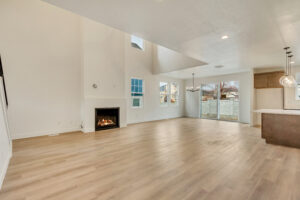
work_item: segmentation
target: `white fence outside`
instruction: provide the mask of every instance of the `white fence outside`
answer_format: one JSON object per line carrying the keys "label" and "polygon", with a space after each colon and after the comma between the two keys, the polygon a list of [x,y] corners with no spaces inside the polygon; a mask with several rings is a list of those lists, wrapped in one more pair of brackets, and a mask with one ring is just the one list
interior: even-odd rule
{"label": "white fence outside", "polygon": [[[239,114],[239,101],[237,100],[220,100],[220,115],[229,115],[238,116]],[[205,101],[202,101],[201,112],[202,110],[202,115],[209,114],[217,114],[217,107],[218,101],[216,100],[209,100]]]}
{"label": "white fence outside", "polygon": [[202,102],[201,109],[202,109],[201,111],[202,115],[211,114],[217,114],[217,100],[208,100],[206,101],[202,101],[201,104]]}

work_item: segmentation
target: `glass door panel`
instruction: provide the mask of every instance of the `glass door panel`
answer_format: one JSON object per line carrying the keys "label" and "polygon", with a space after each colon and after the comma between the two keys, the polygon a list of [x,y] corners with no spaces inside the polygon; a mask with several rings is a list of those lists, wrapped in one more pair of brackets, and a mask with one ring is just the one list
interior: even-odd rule
{"label": "glass door panel", "polygon": [[218,84],[202,84],[201,87],[201,106],[200,110],[201,118],[214,119],[218,119]]}
{"label": "glass door panel", "polygon": [[239,82],[237,81],[228,81],[226,82],[221,82],[220,85],[220,93],[219,112],[219,119],[221,120],[238,121],[239,119]]}

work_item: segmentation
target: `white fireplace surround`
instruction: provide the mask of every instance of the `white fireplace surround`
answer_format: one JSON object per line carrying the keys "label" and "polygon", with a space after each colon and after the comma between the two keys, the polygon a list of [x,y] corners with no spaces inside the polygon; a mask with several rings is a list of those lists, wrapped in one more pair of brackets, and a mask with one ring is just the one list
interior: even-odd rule
{"label": "white fireplace surround", "polygon": [[126,113],[126,99],[124,98],[117,98],[119,99],[113,98],[102,98],[89,97],[85,98],[83,103],[82,118],[83,123],[82,126],[82,131],[85,133],[94,132],[95,130],[95,108],[102,108],[119,107],[120,109],[120,128],[125,127],[127,126]]}

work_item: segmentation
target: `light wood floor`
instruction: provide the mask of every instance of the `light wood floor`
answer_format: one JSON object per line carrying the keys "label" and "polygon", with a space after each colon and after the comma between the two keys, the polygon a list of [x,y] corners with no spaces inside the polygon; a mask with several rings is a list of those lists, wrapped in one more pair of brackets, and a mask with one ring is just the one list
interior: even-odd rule
{"label": "light wood floor", "polygon": [[223,122],[208,120],[182,118],[176,119],[131,125],[126,128],[110,130],[90,134],[74,133],[51,137],[41,137],[14,141],[14,152],[0,196],[1,200],[21,199],[32,200],[44,199],[63,200],[115,199],[138,200],[178,199],[217,200],[269,200],[300,200],[300,149],[297,149],[266,144],[260,137],[260,129],[252,128],[247,125],[229,122]]}

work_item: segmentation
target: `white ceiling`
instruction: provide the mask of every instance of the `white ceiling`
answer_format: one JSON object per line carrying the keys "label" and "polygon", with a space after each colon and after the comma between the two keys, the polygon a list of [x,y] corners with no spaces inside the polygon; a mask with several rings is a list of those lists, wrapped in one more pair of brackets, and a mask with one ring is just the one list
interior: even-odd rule
{"label": "white ceiling", "polygon": [[195,77],[204,77],[215,76],[231,74],[237,73],[248,72],[250,71],[250,69],[244,68],[227,68],[223,67],[222,69],[217,69],[208,65],[204,65],[206,66],[203,66],[188,68],[181,70],[165,73],[161,73],[164,75],[171,77],[183,79],[191,79],[192,77],[192,73],[195,73]]}
{"label": "white ceiling", "polygon": [[[192,71],[196,72],[196,76],[208,76],[232,73],[248,70],[252,68],[265,67],[272,67],[283,66],[285,62],[283,47],[287,45],[292,47],[295,57],[296,64],[300,63],[300,0],[84,0],[43,0],[48,2],[129,33],[134,34],[148,40],[200,60],[208,64],[204,66],[183,70],[183,72],[172,72],[167,74],[171,76],[181,78],[186,78]],[[225,65],[220,69],[214,69],[215,65]],[[220,39],[224,35],[230,36],[227,40]]]}

